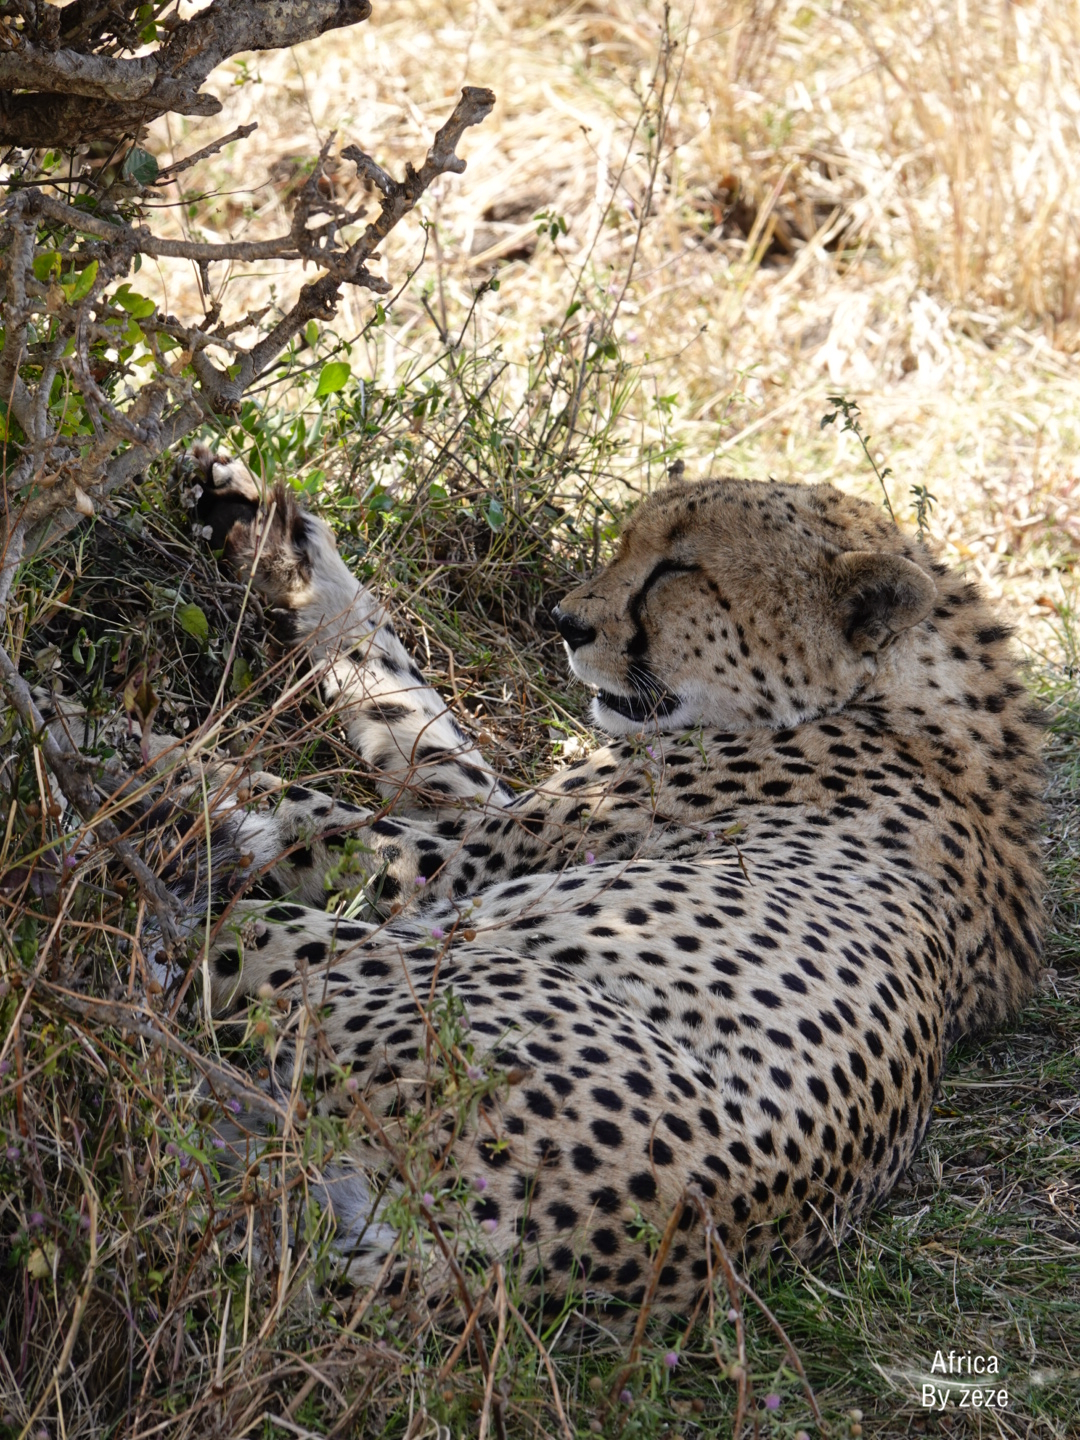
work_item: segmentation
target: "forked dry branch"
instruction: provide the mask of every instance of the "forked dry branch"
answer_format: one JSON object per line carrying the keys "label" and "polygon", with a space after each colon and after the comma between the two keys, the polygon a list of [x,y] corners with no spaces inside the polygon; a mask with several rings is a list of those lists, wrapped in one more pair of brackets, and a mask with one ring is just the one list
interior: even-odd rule
{"label": "forked dry branch", "polygon": [[[466,129],[483,121],[495,103],[492,91],[468,86],[418,171],[410,164],[399,183],[354,145],[345,151],[365,176],[376,177],[382,198],[378,213],[354,241],[343,234],[364,218],[365,206],[352,211],[325,201],[318,186],[330,141],[323,146],[320,162],[298,194],[290,233],[269,241],[211,244],[159,240],[143,225],[129,223],[113,209],[66,203],[36,186],[14,187],[3,207],[0,238],[7,332],[0,358],[0,391],[17,428],[8,434],[4,571],[64,534],[102,500],[214,414],[233,414],[246,390],[263,375],[310,320],[331,320],[346,284],[385,294],[391,286],[367,268],[382,242],[439,175],[465,170],[455,149]],[[141,256],[181,256],[205,266],[217,261],[268,259],[315,261],[325,273],[303,287],[296,302],[259,341],[245,349],[230,334],[260,318],[249,314],[241,325],[222,326],[214,309],[197,325],[153,312],[133,318],[125,287],[110,292]],[[152,378],[134,390],[125,362],[111,358],[118,343],[133,339],[133,324],[157,361]],[[70,408],[53,402],[56,387],[73,390],[88,423],[73,435]],[[169,363],[162,353],[163,336],[181,353]],[[213,349],[230,361],[224,366],[211,357]]]}
{"label": "forked dry branch", "polygon": [[[418,170],[409,163],[400,182],[354,144],[343,151],[381,197],[370,220],[366,199],[350,210],[322,194],[330,137],[295,201],[289,232],[267,240],[210,243],[161,239],[147,221],[158,165],[137,143],[149,121],[164,113],[213,114],[221,103],[198,89],[213,67],[240,51],[289,45],[369,16],[369,0],[291,0],[288,4],[244,6],[217,3],[185,20],[136,7],[76,3],[61,10],[30,1],[2,6],[0,33],[0,139],[28,151],[16,164],[0,214],[0,268],[4,298],[4,328],[0,362],[0,403],[5,411],[3,520],[0,535],[0,615],[5,614],[18,566],[58,540],[177,442],[216,416],[234,416],[245,393],[279,358],[309,322],[332,320],[346,286],[386,294],[390,282],[368,269],[380,246],[438,176],[466,169],[456,150],[466,129],[483,121],[495,102],[491,90],[467,86]],[[129,278],[145,258],[177,257],[196,261],[204,277],[214,262],[272,259],[316,265],[321,272],[271,325],[259,328],[266,306],[227,326],[213,304],[201,318],[170,315],[132,291]],[[93,782],[61,740],[49,735],[16,662],[0,652],[0,686],[23,723],[42,737],[43,755],[65,797],[85,821],[98,809]],[[96,826],[98,838],[116,851],[148,897],[166,939],[175,935],[168,895],[124,838],[106,821]],[[105,181],[75,156],[84,141],[112,143],[124,159]],[[254,129],[245,125],[172,167],[172,173]],[[234,336],[254,326],[259,338],[245,347]],[[161,42],[150,54],[123,57],[150,42]]]}

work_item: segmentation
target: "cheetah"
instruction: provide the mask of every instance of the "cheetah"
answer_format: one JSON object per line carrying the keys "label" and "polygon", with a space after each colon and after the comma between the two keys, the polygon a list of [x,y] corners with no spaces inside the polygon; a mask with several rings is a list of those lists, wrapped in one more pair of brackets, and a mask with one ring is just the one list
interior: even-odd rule
{"label": "cheetah", "polygon": [[[380,602],[349,573],[326,523],[303,510],[286,486],[266,494],[240,463],[199,450],[197,522],[232,572],[251,579],[279,631],[312,669],[385,803],[372,813],[295,784],[220,821],[216,843],[234,869],[210,961],[215,1006],[234,1013],[257,995],[318,994],[319,1042],[339,1067],[318,1103],[346,1110],[358,1093],[374,1123],[406,1125],[431,1072],[430,1006],[454,995],[483,1093],[464,1119],[436,1138],[423,1213],[468,1250],[513,1266],[529,1302],[557,1314],[569,1295],[609,1309],[690,1312],[710,1274],[707,1231],[749,1266],[771,1255],[814,1261],[896,1184],[925,1136],[949,1048],[963,1036],[1006,1020],[1034,990],[1041,950],[1039,715],[1021,685],[1008,634],[974,587],[871,505],[828,486],[711,479],[672,483],[635,509],[611,564],[564,597],[554,613],[574,677],[593,689],[592,717],[609,742],[527,790],[501,778],[408,655]],[[355,1178],[333,1197],[356,1277],[371,1282],[394,1239],[375,1204],[378,1153],[358,1143]],[[326,912],[326,876],[347,837],[360,838],[373,906],[360,920]],[[641,1236],[674,1223],[658,1276]]]}

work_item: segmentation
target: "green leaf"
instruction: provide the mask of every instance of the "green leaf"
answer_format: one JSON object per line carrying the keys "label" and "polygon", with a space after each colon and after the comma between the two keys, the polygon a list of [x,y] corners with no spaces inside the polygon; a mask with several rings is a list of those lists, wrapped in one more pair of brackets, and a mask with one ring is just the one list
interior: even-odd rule
{"label": "green leaf", "polygon": [[491,497],[485,513],[485,519],[492,530],[498,532],[505,526],[505,516],[503,508],[497,497]]}
{"label": "green leaf", "polygon": [[134,145],[126,154],[121,170],[122,177],[133,181],[142,186],[152,185],[157,179],[159,172],[158,162],[152,154]]}
{"label": "green leaf", "polygon": [[201,646],[205,646],[209,637],[209,623],[204,611],[197,605],[193,603],[187,603],[177,608],[176,618],[182,630],[196,640]]}
{"label": "green leaf", "polygon": [[349,365],[342,361],[333,361],[324,366],[321,372],[315,394],[315,398],[338,392],[342,389],[351,377],[351,371]]}
{"label": "green leaf", "polygon": [[249,664],[243,657],[237,656],[232,664],[230,684],[233,694],[238,696],[244,693],[253,684],[253,676]]}
{"label": "green leaf", "polygon": [[306,326],[304,332],[304,336],[307,343],[310,347],[314,347],[317,343],[319,336],[319,330],[316,321],[310,320]]}
{"label": "green leaf", "polygon": [[59,273],[61,266],[61,258],[59,252],[51,251],[36,255],[32,263],[32,267],[35,278],[39,281],[44,283],[54,275]]}
{"label": "green leaf", "polygon": [[70,303],[76,303],[88,295],[96,280],[98,271],[98,260],[92,260],[81,272],[73,284],[64,286],[65,293]]}
{"label": "green leaf", "polygon": [[129,285],[125,283],[114,293],[113,301],[135,319],[145,318],[152,314],[156,307],[154,301],[136,292],[132,292]]}

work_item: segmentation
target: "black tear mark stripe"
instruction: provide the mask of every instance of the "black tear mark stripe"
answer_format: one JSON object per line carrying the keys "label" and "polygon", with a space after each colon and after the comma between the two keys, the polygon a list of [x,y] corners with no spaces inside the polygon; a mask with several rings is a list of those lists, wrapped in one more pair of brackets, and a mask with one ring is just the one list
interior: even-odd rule
{"label": "black tear mark stripe", "polygon": [[634,633],[627,647],[627,655],[636,658],[642,658],[647,651],[648,643],[641,619],[641,611],[650,590],[661,578],[672,573],[695,573],[701,568],[696,564],[687,564],[665,559],[659,562],[654,566],[638,591],[629,602],[628,612],[634,627]]}

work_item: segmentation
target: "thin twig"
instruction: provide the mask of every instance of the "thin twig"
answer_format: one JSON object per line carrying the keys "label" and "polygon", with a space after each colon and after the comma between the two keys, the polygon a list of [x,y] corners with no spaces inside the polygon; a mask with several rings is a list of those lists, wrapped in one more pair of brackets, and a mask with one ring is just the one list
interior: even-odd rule
{"label": "thin twig", "polygon": [[129,249],[132,254],[141,254],[154,258],[177,258],[207,261],[277,259],[299,259],[299,252],[289,234],[262,241],[237,241],[210,243],[169,240],[155,236],[146,228],[110,222],[37,191],[19,193],[27,211],[36,218],[49,219],[69,227],[77,233],[91,235]]}
{"label": "thin twig", "polygon": [[170,182],[178,175],[202,160],[211,157],[232,142],[246,138],[258,128],[258,121],[237,127],[232,131],[190,155],[162,169],[156,178],[155,184],[160,185]]}
{"label": "thin twig", "polygon": [[507,1325],[507,1298],[504,1271],[501,1263],[496,1262],[494,1268],[496,1283],[497,1332],[486,1380],[480,1421],[479,1440],[486,1440],[492,1416],[494,1417],[496,1432],[500,1440],[507,1440],[502,1411],[502,1396],[495,1397],[495,1384],[498,1360],[505,1340]]}
{"label": "thin twig", "polygon": [[152,1012],[135,1005],[81,996],[53,983],[41,980],[37,984],[67,1008],[100,1024],[110,1024],[130,1031],[177,1054],[204,1076],[213,1089],[225,1091],[241,1099],[253,1109],[282,1122],[286,1117],[286,1109],[269,1094],[247,1081],[241,1072],[219,1065],[183,1041],[162,1023],[161,1019]]}
{"label": "thin twig", "polygon": [[736,1410],[732,1428],[733,1440],[737,1440],[751,1399],[751,1387],[746,1360],[745,1333],[742,1309],[739,1298],[739,1280],[722,1240],[710,1223],[707,1230],[707,1238],[715,1247],[725,1278],[732,1310],[734,1311],[738,1357],[738,1365],[735,1377],[737,1388]]}
{"label": "thin twig", "polygon": [[76,1159],[75,1164],[84,1183],[89,1211],[89,1253],[83,1275],[82,1284],[74,1305],[63,1347],[54,1367],[50,1381],[42,1387],[38,1401],[19,1434],[19,1440],[23,1440],[29,1435],[36,1420],[68,1367],[92,1291],[98,1264],[98,1232],[99,1202],[93,1186],[82,1165]]}
{"label": "thin twig", "polygon": [[440,1383],[448,1377],[464,1350],[480,1315],[483,1305],[491,1286],[493,1275],[489,1272],[483,1288],[452,1351],[440,1367],[437,1378]]}
{"label": "thin twig", "polygon": [[11,705],[41,747],[41,751],[62,792],[75,811],[93,828],[95,836],[105,843],[122,861],[137,881],[156,917],[165,943],[170,946],[179,939],[182,908],[179,902],[146,864],[129,841],[123,838],[113,823],[100,816],[100,804],[93,788],[75,764],[82,758],[62,748],[52,733],[34,702],[30,689],[4,648],[0,645],[0,683]]}
{"label": "thin twig", "polygon": [[[474,1304],[466,1279],[449,1244],[429,1207],[421,1203],[420,1212],[429,1227],[444,1258],[457,1287],[466,1318],[473,1312]],[[393,1144],[375,1114],[358,1094],[353,1099],[366,1124],[392,1159],[403,1180],[413,1188],[413,1182],[407,1166],[397,1147]],[[482,1371],[486,1380],[490,1368],[482,1331],[479,1327],[475,1332],[476,1345]]]}
{"label": "thin twig", "polygon": [[688,1194],[684,1191],[677,1201],[669,1217],[653,1262],[649,1282],[637,1318],[627,1359],[617,1372],[609,1392],[613,1400],[623,1388],[626,1380],[633,1372],[639,1363],[641,1346],[652,1303],[659,1283],[659,1278],[686,1204]]}
{"label": "thin twig", "polygon": [[[806,1375],[801,1359],[782,1325],[767,1305],[743,1277],[736,1276],[737,1284],[758,1307],[787,1351],[788,1357],[802,1383],[817,1424],[821,1426],[823,1422],[815,1394]],[[716,1242],[722,1246],[717,1235]]]}
{"label": "thin twig", "polygon": [[567,432],[559,462],[561,467],[565,464],[574,433],[583,390],[588,371],[589,351],[594,329],[594,322],[590,321],[586,328],[577,382],[566,422]]}
{"label": "thin twig", "polygon": [[570,1426],[562,1403],[554,1367],[548,1351],[537,1334],[514,1304],[509,1302],[510,1312],[514,1317],[538,1352],[546,1368],[552,1389],[553,1402],[565,1440],[574,1440],[574,1433]]}

